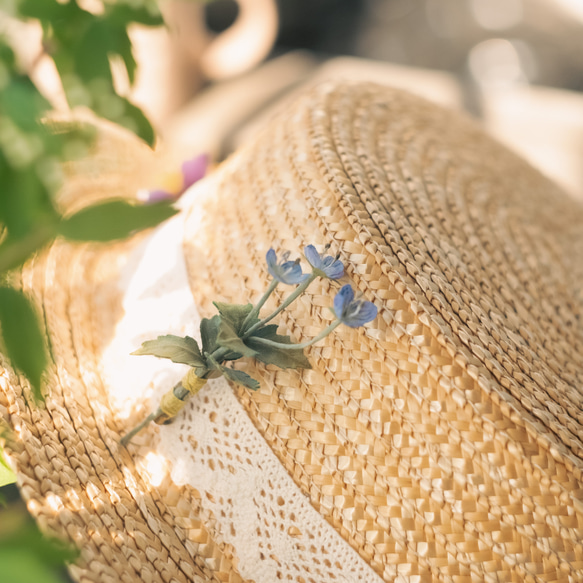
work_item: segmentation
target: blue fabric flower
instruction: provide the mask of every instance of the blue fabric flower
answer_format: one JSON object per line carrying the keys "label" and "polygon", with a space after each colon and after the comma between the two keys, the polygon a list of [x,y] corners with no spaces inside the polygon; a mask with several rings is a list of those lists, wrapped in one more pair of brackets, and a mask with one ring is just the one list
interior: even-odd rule
{"label": "blue fabric flower", "polygon": [[288,261],[289,252],[284,253],[280,262],[278,264],[275,250],[271,249],[266,253],[266,260],[269,272],[274,279],[280,282],[289,285],[299,284],[310,276],[302,273],[301,267],[297,261]]}
{"label": "blue fabric flower", "polygon": [[321,256],[313,245],[308,245],[304,250],[304,255],[314,270],[319,276],[331,279],[340,279],[344,274],[344,266],[341,261],[334,257],[329,255],[325,256]]}
{"label": "blue fabric flower", "polygon": [[351,286],[347,284],[340,289],[334,299],[334,311],[337,318],[344,324],[355,329],[375,319],[378,311],[376,306],[372,303],[368,301],[360,299],[354,299],[354,292]]}

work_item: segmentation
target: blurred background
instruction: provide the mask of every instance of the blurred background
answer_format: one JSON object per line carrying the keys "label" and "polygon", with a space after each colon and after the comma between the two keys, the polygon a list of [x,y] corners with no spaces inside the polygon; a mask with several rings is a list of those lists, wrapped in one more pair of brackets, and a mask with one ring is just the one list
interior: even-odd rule
{"label": "blurred background", "polygon": [[[167,48],[157,51],[135,31],[134,37],[144,56],[138,60],[152,70],[139,79],[135,94],[163,134],[180,144],[212,152],[218,160],[237,147],[273,108],[275,102],[307,82],[335,77],[360,78],[402,87],[480,118],[494,135],[518,151],[577,197],[583,195],[583,0],[217,0],[201,6],[185,0],[168,2],[164,11],[169,27],[169,39],[160,31],[158,41]],[[161,72],[153,73],[156,66],[164,70],[169,84],[156,84]],[[191,143],[193,133],[203,136],[201,144]],[[222,128],[213,114],[224,120]]]}
{"label": "blurred background", "polygon": [[[583,0],[208,0],[59,0],[59,5],[76,4],[81,12],[95,16],[95,22],[114,4],[130,6],[140,14],[125,18],[117,54],[105,56],[106,77],[120,96],[126,97],[143,111],[156,132],[156,146],[168,160],[185,160],[204,152],[217,164],[252,136],[305,86],[333,79],[364,80],[399,87],[477,118],[492,135],[519,153],[576,197],[583,198]],[[81,95],[98,114],[115,121],[119,109],[141,123],[140,137],[148,136],[149,124],[140,122],[141,112],[130,110],[111,93],[101,90],[98,68],[71,86],[71,76],[63,74],[67,61],[59,58],[39,22],[52,0],[0,0],[0,38],[17,56],[15,68],[0,59],[0,94],[7,89],[9,72],[18,83],[28,77],[56,112],[66,112]],[[27,242],[41,224],[52,227],[39,246],[57,234],[61,218],[47,202],[61,187],[49,181],[41,163],[54,158],[52,150],[40,154],[23,110],[10,111],[4,98],[0,99],[0,148],[10,164],[0,168],[25,177],[31,168],[40,173],[38,205],[50,211],[35,214],[14,240]],[[10,525],[27,520],[15,484],[0,489],[7,509],[0,511],[0,581],[12,581],[3,569],[12,552],[6,542],[15,530]],[[21,582],[50,583],[68,580],[63,567],[30,578],[20,577]],[[33,569],[36,545],[42,550],[46,542],[26,534],[21,543],[32,551],[29,568]],[[0,251],[6,250],[11,224],[0,211]],[[2,459],[0,446],[0,487],[16,479]],[[89,54],[108,45],[98,36],[95,47],[84,45]],[[163,19],[140,10],[147,5],[155,5]],[[130,50],[137,63],[135,77]],[[42,103],[37,111],[48,111]]]}
{"label": "blurred background", "polygon": [[[280,101],[296,87],[317,80],[340,77],[371,80],[402,87],[448,106],[461,109],[482,120],[489,130],[576,196],[583,196],[583,12],[583,0],[218,0],[195,8],[189,0],[166,3],[165,18],[175,35],[165,50],[168,62],[162,63],[162,51],[152,56],[152,44],[134,35],[152,71],[157,57],[170,81],[162,89],[144,76],[135,93],[162,133],[177,143],[212,152],[219,160],[243,142]],[[175,71],[169,62],[178,52],[181,56]],[[201,144],[193,143],[193,133],[203,137]]]}
{"label": "blurred background", "polygon": [[[479,118],[493,134],[525,156],[575,196],[583,192],[583,96],[583,0],[219,0],[200,2],[193,0],[167,0],[159,3],[166,25],[158,27],[132,25],[129,30],[138,64],[136,82],[130,92],[127,76],[112,63],[117,88],[143,109],[160,135],[172,146],[192,154],[205,150],[218,161],[243,142],[295,89],[307,83],[338,77],[369,80],[399,86]],[[49,56],[38,58],[42,33],[33,23],[11,22],[2,26],[20,45],[20,54],[55,107],[67,106]],[[78,0],[87,9],[99,11],[101,0]]]}

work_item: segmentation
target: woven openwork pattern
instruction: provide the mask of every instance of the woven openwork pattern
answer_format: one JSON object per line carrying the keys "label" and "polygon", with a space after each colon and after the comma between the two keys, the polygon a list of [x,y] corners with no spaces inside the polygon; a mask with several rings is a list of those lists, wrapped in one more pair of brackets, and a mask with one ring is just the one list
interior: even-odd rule
{"label": "woven openwork pattern", "polygon": [[[330,86],[309,95],[222,169],[220,186],[203,202],[203,228],[187,241],[186,253],[195,301],[211,315],[210,298],[240,302],[258,298],[268,279],[263,257],[268,248],[299,250],[308,243],[331,244],[348,266],[349,279],[380,309],[379,319],[364,330],[343,329],[309,352],[313,370],[300,372],[257,366],[263,387],[256,393],[239,390],[241,403],[313,505],[385,580],[441,582],[497,581],[575,582],[583,580],[583,437],[580,258],[583,211],[533,169],[487,137],[469,121],[408,95],[372,86]],[[295,304],[283,325],[300,341],[315,335],[330,318],[331,285],[325,282]],[[195,205],[191,220],[199,222],[201,208]]]}

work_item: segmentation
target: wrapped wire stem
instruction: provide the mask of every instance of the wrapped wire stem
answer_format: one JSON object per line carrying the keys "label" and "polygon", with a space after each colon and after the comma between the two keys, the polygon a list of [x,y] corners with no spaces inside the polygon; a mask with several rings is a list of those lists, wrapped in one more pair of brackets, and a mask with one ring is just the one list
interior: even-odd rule
{"label": "wrapped wire stem", "polygon": [[151,422],[161,425],[170,423],[175,417],[184,407],[189,397],[197,394],[203,388],[208,380],[195,375],[195,370],[191,368],[179,383],[175,385],[173,389],[164,394],[160,402],[158,409],[147,417],[138,425],[125,435],[119,442],[126,447],[130,440]]}

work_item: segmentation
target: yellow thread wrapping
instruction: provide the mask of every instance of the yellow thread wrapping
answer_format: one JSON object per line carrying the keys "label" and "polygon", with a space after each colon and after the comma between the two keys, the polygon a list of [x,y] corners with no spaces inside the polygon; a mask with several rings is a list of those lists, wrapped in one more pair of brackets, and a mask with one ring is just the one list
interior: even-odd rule
{"label": "yellow thread wrapping", "polygon": [[176,397],[172,388],[172,390],[163,395],[160,402],[160,409],[170,418],[171,418],[177,415],[185,405],[185,402]]}
{"label": "yellow thread wrapping", "polygon": [[186,375],[182,378],[182,386],[193,396],[197,394],[202,388],[206,384],[207,380],[199,377],[195,375],[195,369],[191,368]]}
{"label": "yellow thread wrapping", "polygon": [[[185,404],[186,398],[183,400],[179,399],[174,393],[174,388],[170,391],[162,396],[160,403],[160,408],[164,414],[171,418],[175,416],[181,411]],[[196,375],[194,369],[191,368],[187,374],[183,378],[181,382],[182,386],[191,394],[187,396],[195,396],[206,383],[208,381],[197,376]]]}

